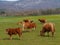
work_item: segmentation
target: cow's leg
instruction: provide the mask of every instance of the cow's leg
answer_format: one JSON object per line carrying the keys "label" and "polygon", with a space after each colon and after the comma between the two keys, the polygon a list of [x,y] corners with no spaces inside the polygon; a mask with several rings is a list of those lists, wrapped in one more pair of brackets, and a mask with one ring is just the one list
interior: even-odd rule
{"label": "cow's leg", "polygon": [[52,38],[54,36],[55,28],[54,26],[52,32]]}
{"label": "cow's leg", "polygon": [[18,34],[19,36],[19,40],[21,35],[19,34]]}
{"label": "cow's leg", "polygon": [[54,36],[55,28],[55,24],[51,24],[51,28],[52,38]]}
{"label": "cow's leg", "polygon": [[24,25],[22,28],[23,32],[24,30]]}
{"label": "cow's leg", "polygon": [[20,33],[18,33],[19,38],[19,40],[22,34],[22,32]]}
{"label": "cow's leg", "polygon": [[34,26],[34,31],[36,29]]}
{"label": "cow's leg", "polygon": [[34,30],[36,30],[36,26],[35,25]]}
{"label": "cow's leg", "polygon": [[23,30],[24,32],[24,28],[25,24],[23,23],[22,31]]}
{"label": "cow's leg", "polygon": [[49,37],[49,32],[47,32],[47,36]]}
{"label": "cow's leg", "polygon": [[24,27],[22,29],[24,32]]}
{"label": "cow's leg", "polygon": [[12,40],[12,35],[10,35],[10,40]]}
{"label": "cow's leg", "polygon": [[52,32],[52,38],[54,36],[54,32]]}

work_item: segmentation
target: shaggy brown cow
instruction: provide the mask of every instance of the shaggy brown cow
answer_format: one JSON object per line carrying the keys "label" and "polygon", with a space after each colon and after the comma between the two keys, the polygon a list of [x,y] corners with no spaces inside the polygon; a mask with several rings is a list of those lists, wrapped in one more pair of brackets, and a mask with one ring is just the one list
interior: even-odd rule
{"label": "shaggy brown cow", "polygon": [[55,29],[55,25],[52,23],[44,23],[44,24],[41,31],[40,30],[40,34],[41,36],[45,36],[45,32],[47,32],[48,34],[49,37],[49,33],[50,31],[52,34],[52,38],[54,35]]}
{"label": "shaggy brown cow", "polygon": [[18,34],[19,35],[19,39],[22,34],[22,32],[21,28],[9,28],[7,29],[6,30],[7,34],[11,37],[9,38],[12,39],[12,35],[14,35]]}
{"label": "shaggy brown cow", "polygon": [[42,23],[46,23],[47,21],[48,20],[42,19],[37,19]]}
{"label": "shaggy brown cow", "polygon": [[[35,31],[36,27],[36,24],[32,21],[28,20],[30,21],[24,20],[26,21],[20,22],[17,24],[22,24],[22,28],[24,32],[25,29],[32,29],[33,27]],[[32,30],[30,30],[30,31],[31,31]]]}

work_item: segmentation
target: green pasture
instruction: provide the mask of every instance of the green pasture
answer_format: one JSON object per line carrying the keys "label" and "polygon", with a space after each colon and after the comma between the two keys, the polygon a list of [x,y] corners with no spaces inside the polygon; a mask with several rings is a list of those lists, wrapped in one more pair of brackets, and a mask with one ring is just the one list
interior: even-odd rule
{"label": "green pasture", "polygon": [[[0,17],[0,45],[60,45],[60,15],[45,15],[45,16],[24,16],[24,17],[21,16],[21,17],[19,16],[19,17],[13,16],[13,17],[10,16],[10,17]],[[35,31],[32,31],[32,32],[25,32],[25,33],[24,32],[20,40],[19,39],[18,35],[13,35],[13,39],[11,40],[8,39],[9,37],[6,33],[5,31],[5,29],[7,29],[7,28],[16,28],[16,27],[21,27],[21,25],[17,25],[17,22],[19,22],[22,21],[23,19],[30,19],[30,20],[33,20],[36,23],[37,27]],[[53,38],[50,36],[50,37],[41,37],[41,36],[39,36],[39,32],[41,30],[43,24],[40,23],[38,20],[39,18],[45,18],[47,20],[47,22],[52,22],[52,23],[55,23],[55,28],[56,28],[55,35]],[[50,35],[52,35],[50,34]]]}

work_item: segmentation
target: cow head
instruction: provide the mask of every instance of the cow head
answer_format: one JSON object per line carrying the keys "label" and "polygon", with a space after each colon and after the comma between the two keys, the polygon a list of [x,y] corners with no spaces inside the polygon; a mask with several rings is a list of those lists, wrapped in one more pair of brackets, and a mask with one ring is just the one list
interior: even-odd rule
{"label": "cow head", "polygon": [[26,19],[24,19],[23,22],[30,22],[30,20]]}
{"label": "cow head", "polygon": [[29,21],[32,23],[33,23],[33,20]]}
{"label": "cow head", "polygon": [[10,31],[8,30],[10,29],[6,29],[6,32]]}
{"label": "cow head", "polygon": [[9,28],[8,30],[7,28],[5,33],[7,34],[9,32]]}

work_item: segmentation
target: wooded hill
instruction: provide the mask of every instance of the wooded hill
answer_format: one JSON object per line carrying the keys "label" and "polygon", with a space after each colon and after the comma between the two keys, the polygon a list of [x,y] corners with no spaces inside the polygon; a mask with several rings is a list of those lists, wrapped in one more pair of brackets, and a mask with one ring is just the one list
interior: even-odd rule
{"label": "wooded hill", "polygon": [[51,9],[34,9],[28,10],[24,10],[20,11],[22,10],[18,11],[9,11],[11,10],[8,11],[4,9],[0,9],[0,16],[30,16],[31,15],[32,16],[37,15],[35,16],[39,15],[43,15],[56,14],[60,14],[60,8],[53,8]]}

